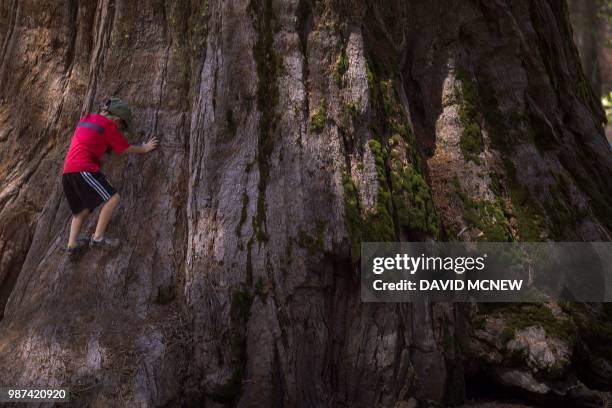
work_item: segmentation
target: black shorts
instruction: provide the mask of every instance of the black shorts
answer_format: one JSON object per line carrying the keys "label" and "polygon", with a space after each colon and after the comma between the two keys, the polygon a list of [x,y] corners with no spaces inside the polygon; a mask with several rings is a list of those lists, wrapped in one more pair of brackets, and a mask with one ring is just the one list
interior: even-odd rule
{"label": "black shorts", "polygon": [[74,173],[65,173],[62,177],[62,181],[64,192],[70,207],[73,214],[77,214],[86,209],[93,211],[97,206],[111,198],[117,192],[101,172],[94,173],[90,172],[76,172]]}

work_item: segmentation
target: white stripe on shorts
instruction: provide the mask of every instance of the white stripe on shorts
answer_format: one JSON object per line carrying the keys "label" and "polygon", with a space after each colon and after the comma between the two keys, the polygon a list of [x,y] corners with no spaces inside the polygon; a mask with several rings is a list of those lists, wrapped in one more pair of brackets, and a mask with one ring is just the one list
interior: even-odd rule
{"label": "white stripe on shorts", "polygon": [[80,173],[88,184],[97,191],[100,195],[105,201],[109,199],[110,195],[105,189],[90,173],[86,172],[82,172]]}

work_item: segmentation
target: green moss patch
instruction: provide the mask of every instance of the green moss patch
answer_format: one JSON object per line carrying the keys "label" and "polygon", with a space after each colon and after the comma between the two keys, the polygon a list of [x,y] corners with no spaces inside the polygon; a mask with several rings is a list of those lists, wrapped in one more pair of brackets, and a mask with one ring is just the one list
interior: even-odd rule
{"label": "green moss patch", "polygon": [[359,200],[359,193],[351,177],[345,172],[342,179],[344,194],[344,213],[345,226],[351,246],[351,257],[354,264],[358,261],[360,254],[360,245],[362,241],[362,221]]}
{"label": "green moss patch", "polygon": [[373,114],[370,124],[370,128],[375,137],[368,141],[367,147],[373,156],[378,186],[376,201],[373,208],[365,210],[360,207],[359,193],[348,172],[343,175],[343,182],[345,205],[345,224],[351,245],[351,257],[355,263],[359,258],[360,245],[362,241],[379,242],[396,241],[404,230],[422,237],[437,236],[439,224],[430,189],[421,170],[421,160],[416,148],[416,144],[406,109],[402,104],[396,90],[397,82],[396,76],[384,70],[385,63],[377,66],[374,59],[368,59],[366,66],[367,77],[370,90],[370,101]]}
{"label": "green moss patch", "polygon": [[389,190],[386,173],[386,164],[387,154],[380,141],[373,139],[367,143],[374,157],[379,186],[377,199],[374,211],[368,212],[363,219],[363,237],[365,241],[378,242],[393,241],[395,238],[394,223],[391,214],[391,193]]}
{"label": "green moss patch", "polygon": [[256,159],[259,169],[258,193],[256,213],[253,219],[253,231],[258,242],[264,242],[268,240],[266,228],[266,210],[265,197],[270,175],[270,157],[273,151],[273,142],[277,119],[276,108],[278,104],[279,92],[277,79],[282,63],[280,58],[274,53],[274,35],[276,20],[273,13],[272,0],[264,0],[258,1],[252,0],[249,6],[257,36],[253,52],[257,68],[258,81],[257,90],[257,105],[260,115],[257,152]]}
{"label": "green moss patch", "polygon": [[409,163],[403,163],[400,159],[400,154],[398,150],[402,145],[401,141],[392,138],[393,144],[390,155],[390,169],[392,192],[393,190],[392,198],[398,224],[402,227],[406,227],[412,230],[416,230],[436,237],[440,227],[438,219],[433,203],[433,198],[429,186],[422,175],[415,168],[413,164]]}
{"label": "green moss patch", "polygon": [[299,247],[307,249],[308,255],[313,256],[319,253],[323,252],[324,248],[326,225],[324,221],[318,220],[315,226],[315,235],[313,236],[301,229],[298,232],[297,243]]}
{"label": "green moss patch", "polygon": [[516,332],[531,326],[541,326],[545,331],[547,336],[560,339],[568,343],[571,347],[577,339],[578,335],[578,330],[572,319],[559,319],[555,317],[550,309],[544,303],[524,303],[520,304],[512,303],[498,304],[490,303],[479,305],[479,309],[490,313],[495,316],[502,318],[506,324],[506,328],[502,335],[502,340],[506,343],[514,338]]}
{"label": "green moss patch", "polygon": [[[495,90],[490,82],[485,78],[480,78],[477,83],[468,79],[463,83],[471,83],[464,91],[470,102],[465,109],[467,118],[474,117],[473,109],[479,109],[493,146],[503,154],[506,173],[505,185],[508,186],[507,192],[512,203],[513,211],[512,215],[517,221],[518,238],[522,241],[541,241],[542,232],[550,229],[556,238],[563,234],[560,230],[570,214],[564,209],[567,198],[560,194],[552,193],[551,205],[546,207],[538,203],[528,190],[516,180],[514,165],[509,158],[517,141],[512,135],[505,116],[499,108]],[[477,221],[482,214],[486,217],[483,221],[474,224],[488,236],[505,241],[507,236],[507,223],[500,218],[503,213],[504,204],[501,198],[501,191],[496,191],[498,198],[496,202],[484,203],[477,203],[471,200],[464,200],[467,210],[467,217]],[[525,123],[533,130],[528,141],[539,144],[541,149],[545,148],[556,139],[553,130],[544,122],[538,118],[527,118],[522,114],[516,112],[510,116],[514,123]],[[460,69],[458,76],[462,81],[468,74]],[[548,132],[546,136],[534,135],[534,127],[540,132]],[[471,153],[467,143],[463,152],[467,154]],[[541,138],[540,143],[535,140]]]}
{"label": "green moss patch", "polygon": [[540,236],[541,232],[547,228],[545,214],[544,216],[542,207],[532,198],[527,189],[516,182],[514,172],[514,166],[509,162],[505,165],[508,173],[508,179],[507,183],[508,191],[513,208],[513,215],[517,222],[517,227],[520,241],[529,242],[536,242],[541,241],[542,237]]}
{"label": "green moss patch", "polygon": [[251,305],[253,299],[251,294],[245,289],[233,291],[230,312],[230,344],[232,373],[230,378],[226,383],[219,386],[209,393],[210,398],[217,402],[229,404],[235,404],[239,399],[242,394],[243,386],[243,382],[246,375],[247,351],[247,326],[250,314]]}
{"label": "green moss patch", "polygon": [[483,139],[480,125],[478,97],[475,85],[469,74],[465,70],[459,69],[457,72],[457,77],[462,83],[461,102],[459,108],[458,116],[463,129],[460,139],[460,149],[465,159],[473,161],[479,164],[481,161],[479,157],[483,150]]}
{"label": "green moss patch", "polygon": [[327,119],[327,109],[325,101],[324,101],[321,106],[316,112],[311,115],[310,122],[310,127],[311,131],[315,132],[319,132],[324,129]]}
{"label": "green moss patch", "polygon": [[334,75],[335,83],[340,87],[344,87],[344,76],[347,71],[349,67],[349,62],[348,57],[346,53],[346,48],[344,47],[339,55],[335,65]]}
{"label": "green moss patch", "polygon": [[483,232],[482,236],[478,238],[479,241],[502,242],[511,241],[511,234],[508,222],[503,212],[501,199],[493,202],[485,201],[477,201],[466,199],[464,203],[466,209],[465,216],[466,220]]}
{"label": "green moss patch", "polygon": [[457,193],[461,199],[464,209],[463,215],[466,222],[482,231],[482,236],[478,237],[478,241],[505,242],[512,241],[512,235],[509,222],[503,209],[504,205],[503,201],[500,197],[496,201],[476,200],[469,197],[459,189],[459,182],[456,178],[455,183],[457,189]]}

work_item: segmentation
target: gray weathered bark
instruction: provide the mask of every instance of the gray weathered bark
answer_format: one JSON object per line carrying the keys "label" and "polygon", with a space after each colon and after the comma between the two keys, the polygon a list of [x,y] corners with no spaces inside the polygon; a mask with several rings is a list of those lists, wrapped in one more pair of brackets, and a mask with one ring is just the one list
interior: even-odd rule
{"label": "gray weathered bark", "polygon": [[[220,406],[389,406],[412,398],[452,405],[465,399],[465,376],[490,371],[501,385],[522,388],[527,396],[539,393],[519,381],[538,369],[520,361],[516,375],[507,375],[507,362],[495,356],[505,345],[482,340],[501,337],[504,313],[492,313],[478,331],[472,326],[473,311],[448,305],[360,304],[356,262],[360,240],[454,239],[467,226],[460,239],[524,239],[610,240],[612,155],[603,135],[601,107],[586,80],[570,35],[566,6],[559,0],[458,1],[332,1],[286,0],[152,2],[64,0],[48,8],[37,1],[0,1],[0,94],[0,311],[0,384],[71,386],[74,406]],[[116,94],[132,102],[138,130],[161,137],[161,149],[148,156],[111,159],[104,169],[123,197],[110,231],[126,243],[118,252],[108,254],[89,251],[80,262],[71,265],[64,256],[70,214],[58,181],[62,162],[78,114],[93,110],[104,97]],[[578,378],[602,391],[612,378],[611,361],[591,343],[577,339],[585,353],[603,357],[583,366]],[[534,331],[532,322],[517,328],[552,342],[558,333]],[[555,372],[572,379],[571,356]],[[574,401],[567,388],[550,386],[565,401]],[[594,308],[588,321],[598,321],[604,311]],[[133,134],[130,141],[138,143],[146,136]]]}

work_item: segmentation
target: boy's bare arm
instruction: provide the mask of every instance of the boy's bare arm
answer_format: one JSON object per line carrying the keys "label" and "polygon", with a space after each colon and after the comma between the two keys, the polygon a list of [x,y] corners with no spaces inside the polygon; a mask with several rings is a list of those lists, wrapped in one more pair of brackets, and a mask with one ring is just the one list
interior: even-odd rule
{"label": "boy's bare arm", "polygon": [[131,145],[121,153],[126,154],[144,154],[156,149],[158,146],[158,139],[154,137],[150,139],[144,144],[139,146],[135,145]]}

